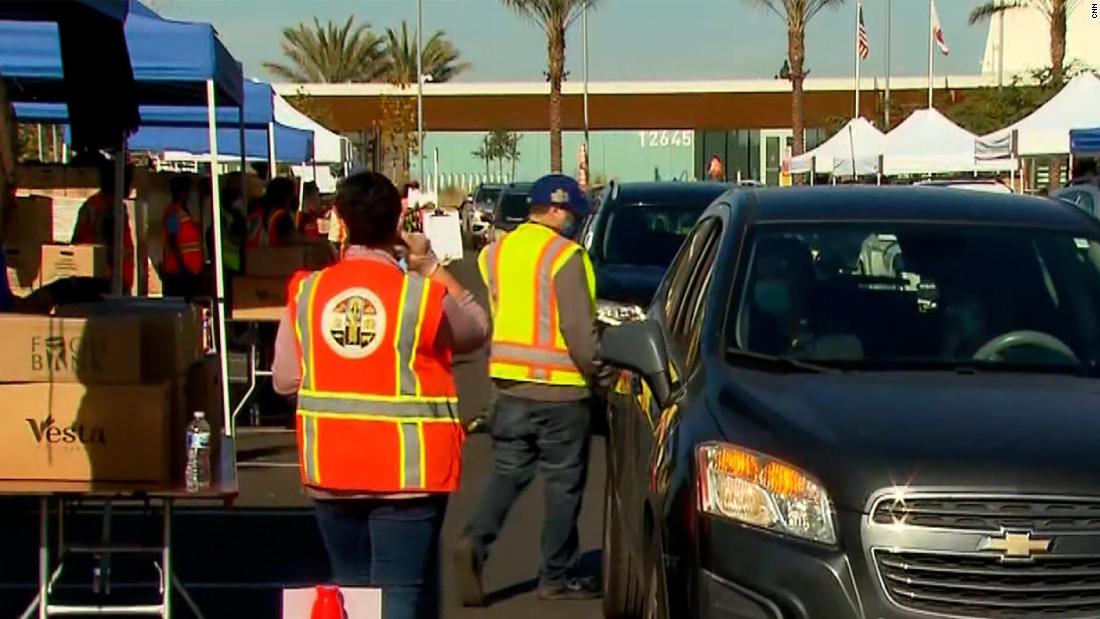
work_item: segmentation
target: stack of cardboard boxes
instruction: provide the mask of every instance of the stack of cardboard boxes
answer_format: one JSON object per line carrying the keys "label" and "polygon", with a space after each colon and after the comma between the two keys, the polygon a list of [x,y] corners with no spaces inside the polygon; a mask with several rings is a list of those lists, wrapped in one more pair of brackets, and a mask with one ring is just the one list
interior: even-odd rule
{"label": "stack of cardboard boxes", "polygon": [[[20,296],[25,296],[39,287],[65,277],[85,277],[106,278],[108,271],[106,247],[99,245],[79,245],[75,246],[55,244],[58,239],[56,220],[57,201],[67,199],[36,195],[17,198],[12,212],[4,230],[3,247],[7,260],[7,273],[8,283],[14,293]],[[71,229],[61,237],[71,237]]]}
{"label": "stack of cardboard boxes", "polygon": [[287,302],[287,289],[291,278],[296,272],[318,270],[333,262],[332,251],[327,243],[316,242],[285,247],[261,247],[248,250],[245,256],[245,275],[234,278],[232,294],[233,304],[233,318],[237,320],[262,321],[279,321],[284,314]]}
{"label": "stack of cardboard boxes", "polygon": [[185,459],[184,432],[194,410],[205,411],[216,432],[221,432],[220,376],[216,357],[203,357],[201,313],[194,307],[181,303],[131,299],[60,308],[56,316],[0,315],[0,337],[5,342],[6,354],[0,357],[0,398],[5,404],[0,415],[0,480],[47,484],[66,482],[93,489],[99,484],[112,487],[131,486],[137,489],[171,489],[180,486]]}

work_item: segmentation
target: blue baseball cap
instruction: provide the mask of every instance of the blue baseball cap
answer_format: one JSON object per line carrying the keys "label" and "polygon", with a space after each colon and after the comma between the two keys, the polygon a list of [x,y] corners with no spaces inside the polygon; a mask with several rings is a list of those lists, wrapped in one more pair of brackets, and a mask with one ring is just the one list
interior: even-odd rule
{"label": "blue baseball cap", "polygon": [[589,214],[589,203],[585,193],[574,178],[561,174],[551,174],[542,177],[535,182],[531,191],[530,202],[531,206],[546,206],[562,208],[568,210],[578,219],[585,217]]}

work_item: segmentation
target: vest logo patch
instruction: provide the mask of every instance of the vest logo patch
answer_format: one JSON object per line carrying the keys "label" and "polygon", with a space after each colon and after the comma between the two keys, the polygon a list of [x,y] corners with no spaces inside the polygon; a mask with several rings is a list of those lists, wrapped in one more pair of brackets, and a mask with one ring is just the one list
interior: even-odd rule
{"label": "vest logo patch", "polygon": [[322,315],[323,334],[326,344],[339,356],[350,359],[363,359],[368,357],[378,349],[382,342],[386,327],[386,311],[380,299],[372,290],[364,288],[349,288],[337,294],[325,305]]}

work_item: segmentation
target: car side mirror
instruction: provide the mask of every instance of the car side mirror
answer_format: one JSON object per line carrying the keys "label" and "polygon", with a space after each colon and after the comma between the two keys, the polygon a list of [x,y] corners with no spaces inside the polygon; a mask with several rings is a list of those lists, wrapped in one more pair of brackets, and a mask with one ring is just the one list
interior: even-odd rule
{"label": "car side mirror", "polygon": [[608,328],[602,333],[601,354],[603,361],[613,366],[638,373],[647,382],[657,404],[663,409],[669,405],[673,388],[673,382],[669,372],[669,358],[660,326],[655,321],[645,320]]}

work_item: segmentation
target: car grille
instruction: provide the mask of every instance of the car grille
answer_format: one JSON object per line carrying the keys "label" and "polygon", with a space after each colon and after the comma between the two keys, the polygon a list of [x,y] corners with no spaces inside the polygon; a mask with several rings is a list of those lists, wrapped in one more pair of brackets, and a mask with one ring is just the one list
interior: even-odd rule
{"label": "car grille", "polygon": [[896,501],[885,500],[877,504],[872,516],[873,522],[880,524],[902,523],[919,527],[997,532],[1003,529],[1019,529],[1046,533],[1087,532],[1100,532],[1100,501],[1071,499],[983,498],[965,498],[953,497],[939,498],[919,497]]}
{"label": "car grille", "polygon": [[1100,557],[1078,558],[1038,557],[1031,561],[1017,562],[1003,561],[997,556],[931,554],[927,553],[888,551],[879,549],[874,554],[882,582],[890,598],[901,607],[948,617],[965,617],[997,619],[1013,617],[1045,617],[1062,619],[1093,618],[1100,616]]}

